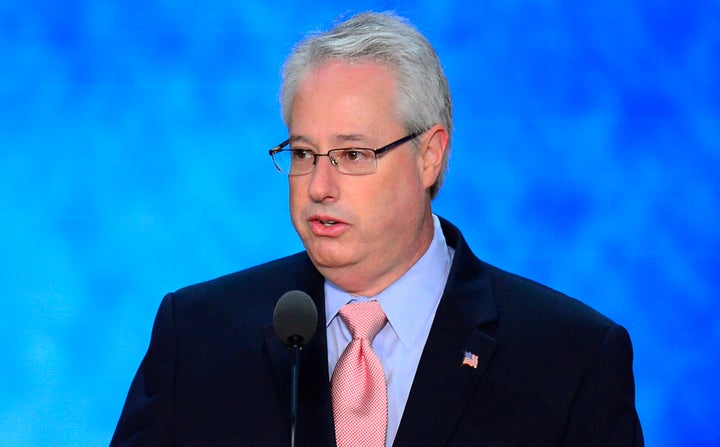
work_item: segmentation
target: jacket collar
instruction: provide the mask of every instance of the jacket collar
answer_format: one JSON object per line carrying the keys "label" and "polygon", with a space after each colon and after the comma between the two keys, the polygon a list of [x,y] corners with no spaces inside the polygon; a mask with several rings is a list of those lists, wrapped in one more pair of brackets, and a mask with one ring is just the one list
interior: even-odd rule
{"label": "jacket collar", "polygon": [[[302,290],[312,298],[318,310],[318,326],[312,340],[301,348],[299,358],[298,395],[298,418],[296,430],[296,444],[301,445],[334,446],[334,431],[329,386],[329,377],[327,365],[327,346],[325,326],[324,279],[312,264],[306,253],[297,254],[299,268],[290,280],[287,290]],[[271,324],[263,328],[264,336],[264,347],[268,355],[277,392],[277,398],[282,402],[287,403],[287,417],[289,421],[291,372],[290,351],[277,339]]]}
{"label": "jacket collar", "polygon": [[[472,252],[458,229],[447,221],[441,218],[441,222],[448,245],[454,248],[455,253],[446,288],[437,311],[418,367],[395,441],[394,446],[445,445],[451,433],[484,373],[494,354],[497,344],[493,336],[497,312],[486,267]],[[464,365],[463,360],[466,352],[477,357],[477,367]]]}

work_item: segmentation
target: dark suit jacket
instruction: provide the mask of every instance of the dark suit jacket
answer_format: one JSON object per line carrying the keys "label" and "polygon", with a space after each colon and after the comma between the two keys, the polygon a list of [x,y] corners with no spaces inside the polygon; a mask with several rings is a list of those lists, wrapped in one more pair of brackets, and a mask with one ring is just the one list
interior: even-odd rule
{"label": "dark suit jacket", "polygon": [[[422,355],[394,445],[411,447],[426,446],[540,447],[545,446],[642,446],[643,438],[635,408],[631,344],[626,330],[578,301],[529,280],[505,272],[476,259],[457,228],[442,219],[444,235],[456,252],[446,287]],[[274,303],[286,291],[300,289],[314,298],[319,312],[318,332],[301,353],[297,447],[334,445],[326,346],[323,279],[304,252],[166,295],[157,313],[149,349],[133,381],[111,445],[116,446],[289,446],[289,352],[276,338],[271,327]],[[465,350],[478,355],[478,368],[461,365]]]}

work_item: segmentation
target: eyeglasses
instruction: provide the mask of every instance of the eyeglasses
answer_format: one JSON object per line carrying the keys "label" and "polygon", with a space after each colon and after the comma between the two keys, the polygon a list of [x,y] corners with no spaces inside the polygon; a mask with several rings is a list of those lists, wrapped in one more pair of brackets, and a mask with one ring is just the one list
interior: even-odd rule
{"label": "eyeglasses", "polygon": [[351,175],[362,175],[374,173],[377,168],[377,160],[380,155],[389,151],[419,136],[422,132],[410,134],[378,149],[360,148],[343,148],[331,149],[325,154],[319,154],[310,149],[300,148],[284,148],[290,144],[289,139],[269,151],[276,168],[280,172],[293,176],[311,173],[317,163],[318,157],[327,156],[334,167],[341,173]]}

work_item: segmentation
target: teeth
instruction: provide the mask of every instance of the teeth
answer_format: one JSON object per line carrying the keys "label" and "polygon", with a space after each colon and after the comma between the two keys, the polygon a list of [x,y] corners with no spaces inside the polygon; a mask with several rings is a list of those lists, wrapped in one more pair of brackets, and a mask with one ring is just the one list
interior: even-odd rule
{"label": "teeth", "polygon": [[325,226],[331,226],[337,223],[336,221],[319,221]]}

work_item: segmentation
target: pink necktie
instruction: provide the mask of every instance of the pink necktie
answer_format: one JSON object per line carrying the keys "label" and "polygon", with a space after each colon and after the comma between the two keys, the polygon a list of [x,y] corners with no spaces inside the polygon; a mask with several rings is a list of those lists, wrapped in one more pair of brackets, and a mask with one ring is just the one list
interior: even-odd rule
{"label": "pink necktie", "polygon": [[371,347],[371,342],[388,320],[379,303],[372,301],[369,302],[347,304],[340,309],[339,314],[349,329],[352,339],[337,362],[332,378],[332,399],[335,423],[337,447],[385,447],[387,424],[387,393],[384,373],[381,363]]}

